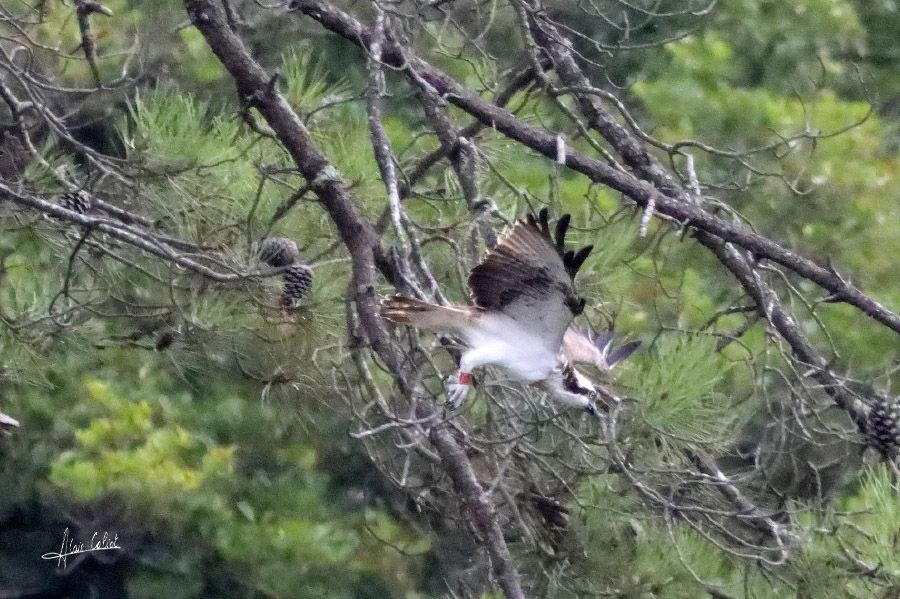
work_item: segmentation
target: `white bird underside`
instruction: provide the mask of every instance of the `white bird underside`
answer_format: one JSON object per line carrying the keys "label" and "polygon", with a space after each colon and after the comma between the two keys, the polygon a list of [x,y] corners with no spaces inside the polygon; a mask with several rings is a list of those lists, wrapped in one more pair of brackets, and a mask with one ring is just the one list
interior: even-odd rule
{"label": "white bird underside", "polygon": [[[467,367],[476,361],[481,365],[491,364],[505,368],[515,378],[521,382],[531,384],[547,378],[559,362],[559,345],[552,351],[544,338],[535,333],[542,327],[526,328],[517,320],[503,313],[485,312],[475,312],[465,323],[450,330],[458,334],[475,355],[469,357]],[[468,371],[461,363],[461,369]]]}
{"label": "white bird underside", "polygon": [[468,281],[472,306],[441,306],[401,296],[385,299],[382,304],[381,315],[388,320],[422,329],[452,333],[461,338],[469,348],[460,358],[460,382],[448,385],[448,404],[464,398],[468,388],[469,373],[479,366],[492,365],[502,367],[516,379],[527,384],[540,384],[560,403],[586,408],[593,413],[594,387],[588,379],[572,367],[570,361],[585,358],[603,368],[605,354],[593,347],[592,339],[583,339],[582,331],[568,329],[572,319],[583,310],[584,300],[576,295],[573,283],[576,272],[591,250],[590,246],[575,252],[564,252],[564,239],[570,216],[565,214],[556,224],[556,240],[551,236],[546,211],[542,210],[538,220],[531,215],[505,231],[498,243],[471,272]]}
{"label": "white bird underside", "polygon": [[558,363],[558,350],[551,351],[544,340],[532,330],[523,327],[520,322],[502,313],[486,311],[477,307],[467,306],[440,306],[401,296],[396,296],[383,301],[382,314],[387,319],[421,329],[448,332],[460,337],[468,348],[461,361],[461,370],[466,371],[476,361],[478,366],[490,364],[504,367],[517,379],[526,383],[533,383],[545,379]]}

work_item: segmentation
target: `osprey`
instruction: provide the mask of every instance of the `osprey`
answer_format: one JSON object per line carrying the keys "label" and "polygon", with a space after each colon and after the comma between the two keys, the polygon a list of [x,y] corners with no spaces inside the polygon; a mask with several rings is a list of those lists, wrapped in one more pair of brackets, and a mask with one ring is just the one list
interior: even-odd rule
{"label": "osprey", "polygon": [[401,296],[384,299],[380,314],[389,321],[422,329],[452,333],[462,338],[468,347],[461,356],[459,369],[447,386],[447,404],[452,409],[459,407],[467,395],[475,367],[487,365],[500,366],[521,382],[542,386],[555,401],[568,406],[581,407],[596,417],[597,400],[603,398],[600,407],[608,410],[616,400],[593,384],[585,375],[574,367],[573,362],[592,363],[604,372],[632,353],[640,342],[631,342],[611,352],[613,337],[611,333],[596,335],[588,329],[570,326],[572,319],[583,311],[586,302],[574,290],[574,278],[593,246],[587,246],[575,251],[565,251],[565,238],[571,215],[564,214],[555,225],[555,238],[551,236],[547,212],[544,208],[537,218],[530,214],[506,230],[497,244],[471,272],[468,278],[471,305],[439,305]]}

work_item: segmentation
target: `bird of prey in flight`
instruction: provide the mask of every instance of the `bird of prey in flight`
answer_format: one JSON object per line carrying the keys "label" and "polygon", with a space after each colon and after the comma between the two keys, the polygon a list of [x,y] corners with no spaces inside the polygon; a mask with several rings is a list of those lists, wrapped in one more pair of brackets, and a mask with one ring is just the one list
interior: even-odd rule
{"label": "bird of prey in flight", "polygon": [[632,353],[640,342],[633,342],[612,350],[612,333],[593,334],[589,329],[570,326],[572,319],[583,311],[585,300],[577,295],[574,288],[574,277],[592,249],[590,245],[575,251],[565,250],[565,238],[571,215],[565,214],[556,222],[555,235],[551,235],[547,212],[544,208],[536,218],[532,213],[505,231],[497,244],[470,273],[468,280],[471,305],[439,305],[397,295],[383,300],[380,314],[387,320],[421,329],[451,333],[461,338],[468,347],[461,356],[459,371],[451,377],[446,389],[448,408],[457,409],[464,400],[472,380],[471,374],[478,366],[493,365],[501,367],[521,382],[542,387],[552,399],[564,405],[582,408],[596,417],[598,407],[608,410],[613,399],[574,366],[575,362],[592,363],[604,372]]}

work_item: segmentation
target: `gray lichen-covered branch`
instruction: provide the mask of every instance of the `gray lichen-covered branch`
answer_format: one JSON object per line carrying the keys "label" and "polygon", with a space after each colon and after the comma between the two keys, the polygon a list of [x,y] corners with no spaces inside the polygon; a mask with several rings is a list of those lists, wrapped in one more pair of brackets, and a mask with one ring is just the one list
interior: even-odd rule
{"label": "gray lichen-covered branch", "polygon": [[[413,382],[406,367],[393,347],[377,313],[376,268],[390,280],[396,280],[395,266],[384,251],[370,223],[363,217],[336,170],[314,144],[302,122],[276,88],[272,79],[252,57],[238,36],[229,26],[226,12],[219,3],[212,0],[188,0],[185,4],[192,23],[201,31],[210,47],[234,80],[242,100],[258,110],[279,140],[289,152],[301,174],[305,177],[334,223],[352,261],[352,277],[350,295],[367,343],[392,373],[402,393],[411,394]],[[516,568],[512,560],[489,498],[484,492],[464,451],[442,423],[431,427],[430,437],[458,494],[467,507],[480,542],[490,555],[492,569],[498,585],[508,598],[524,597]],[[428,414],[417,414],[418,418],[428,417],[437,406],[417,403]]]}
{"label": "gray lichen-covered branch", "polygon": [[[760,258],[766,258],[791,270],[831,293],[835,301],[845,302],[856,307],[863,313],[900,334],[900,316],[863,292],[831,268],[821,266],[774,241],[749,229],[727,222],[698,205],[685,203],[668,195],[653,182],[641,178],[634,173],[611,166],[605,161],[570,150],[566,153],[565,166],[617,191],[642,208],[653,202],[657,213],[674,222],[698,231],[703,231],[740,246]],[[502,134],[547,157],[556,160],[558,155],[557,134],[525,123],[506,110],[483,99],[479,95],[468,90],[446,73],[397,46],[386,42],[383,49],[383,61],[392,66],[403,69],[431,85],[440,96]],[[292,8],[316,20],[325,27],[365,50],[369,49],[372,38],[371,27],[363,24],[344,11],[319,0],[296,0],[290,4]],[[637,151],[637,155],[643,157],[644,153]]]}

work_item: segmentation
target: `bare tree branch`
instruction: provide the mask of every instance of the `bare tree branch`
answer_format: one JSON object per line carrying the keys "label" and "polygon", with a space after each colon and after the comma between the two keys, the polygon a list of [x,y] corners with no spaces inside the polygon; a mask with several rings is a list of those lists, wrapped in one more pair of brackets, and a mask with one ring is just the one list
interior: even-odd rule
{"label": "bare tree branch", "polygon": [[[496,96],[492,101],[499,106],[506,106],[516,93],[525,89],[534,82],[535,74],[533,67],[528,67],[514,74],[506,86]],[[427,171],[448,155],[443,145],[441,147],[431,152],[419,160],[407,175],[407,181],[401,186],[401,195],[405,196],[409,194],[411,186],[425,175]],[[481,121],[476,120],[458,130],[458,138],[472,139],[481,131],[485,129],[485,125]]]}
{"label": "bare tree branch", "polygon": [[[760,314],[770,322],[791,347],[797,359],[805,365],[812,367],[812,375],[840,407],[845,410],[863,432],[867,413],[866,406],[845,387],[828,369],[828,362],[817,353],[792,316],[786,311],[777,295],[754,270],[749,259],[731,245],[701,229],[696,231],[697,239],[714,253],[728,270],[733,274],[756,303]],[[663,191],[669,196],[686,204],[698,204],[700,192],[692,158],[688,157],[688,175],[693,189],[689,192],[680,186],[636,138],[612,118],[595,95],[575,92],[574,96],[589,125],[600,133],[617,151],[629,167]],[[572,56],[568,42],[537,8],[533,7],[528,14],[531,33],[544,51],[550,56],[558,76],[565,85],[575,88],[589,88],[591,84]]]}
{"label": "bare tree branch", "polygon": [[[389,279],[396,280],[396,272],[386,257],[371,226],[363,217],[342,183],[336,170],[313,144],[306,129],[259,64],[255,62],[241,41],[228,25],[227,15],[219,3],[212,0],[187,0],[185,4],[192,23],[201,31],[210,47],[234,79],[240,96],[260,112],[293,159],[299,171],[307,180],[334,222],[343,241],[351,255],[353,272],[350,287],[350,296],[369,344],[393,374],[404,396],[412,391],[408,371],[392,346],[378,316],[375,292],[375,268],[377,264]],[[508,598],[524,598],[516,568],[512,561],[501,530],[494,516],[493,506],[485,494],[465,453],[443,424],[431,427],[430,438],[480,534],[479,542],[488,550],[498,585]],[[428,418],[436,408],[432,402],[418,401],[424,413],[417,414],[417,418]]]}
{"label": "bare tree branch", "polygon": [[75,224],[124,242],[149,254],[219,282],[233,282],[253,277],[262,277],[277,274],[282,270],[275,270],[247,273],[242,273],[232,269],[229,273],[226,265],[219,263],[220,270],[215,269],[204,263],[213,263],[218,262],[211,256],[204,256],[202,261],[182,252],[182,248],[196,248],[192,244],[131,225],[102,217],[81,214],[29,193],[17,190],[0,181],[0,198],[35,210],[64,222]]}
{"label": "bare tree branch", "polygon": [[[758,256],[780,264],[832,293],[834,300],[849,303],[865,314],[900,334],[900,316],[865,294],[832,269],[821,266],[787,249],[771,239],[725,221],[698,206],[684,203],[666,195],[652,184],[600,160],[570,150],[566,157],[566,166],[585,175],[591,180],[620,192],[643,209],[653,198],[656,212],[681,225],[707,232],[740,246]],[[557,134],[524,123],[506,110],[488,102],[466,89],[447,74],[407,51],[405,58],[401,48],[386,42],[383,51],[383,61],[395,67],[404,69],[423,79],[448,101],[472,115],[488,126],[553,160],[557,158]],[[316,20],[325,27],[364,49],[368,50],[372,37],[371,29],[337,8],[318,0],[295,0],[290,6]]]}
{"label": "bare tree branch", "polygon": [[106,16],[112,16],[112,11],[98,2],[91,0],[75,0],[77,18],[81,35],[81,48],[89,65],[97,87],[102,87],[102,82],[97,64],[95,41],[95,37],[92,30],[90,22],[90,16],[95,13],[102,14]]}

